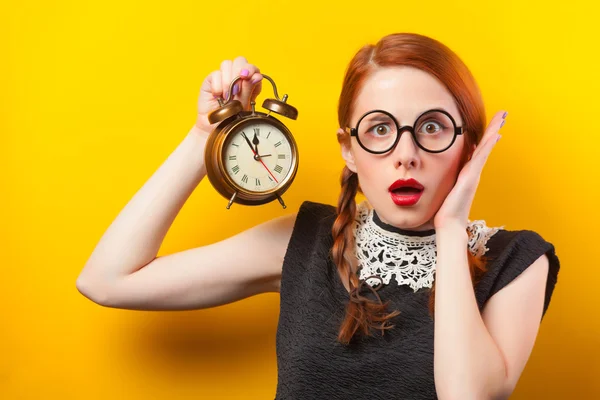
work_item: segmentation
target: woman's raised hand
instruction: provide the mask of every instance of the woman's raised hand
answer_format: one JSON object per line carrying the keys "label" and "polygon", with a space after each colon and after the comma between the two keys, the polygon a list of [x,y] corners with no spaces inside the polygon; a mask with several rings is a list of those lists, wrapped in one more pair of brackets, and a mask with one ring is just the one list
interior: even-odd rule
{"label": "woman's raised hand", "polygon": [[224,60],[221,64],[220,69],[212,72],[206,77],[201,86],[198,102],[198,114],[196,122],[196,127],[207,134],[210,134],[217,124],[210,124],[208,120],[208,114],[221,106],[216,99],[220,97],[226,101],[229,93],[229,87],[232,80],[238,76],[242,76],[233,89],[233,99],[239,100],[242,104],[245,110],[250,110],[251,107],[250,102],[255,100],[262,88],[262,76],[258,67],[248,63],[245,57],[240,56],[232,60]]}

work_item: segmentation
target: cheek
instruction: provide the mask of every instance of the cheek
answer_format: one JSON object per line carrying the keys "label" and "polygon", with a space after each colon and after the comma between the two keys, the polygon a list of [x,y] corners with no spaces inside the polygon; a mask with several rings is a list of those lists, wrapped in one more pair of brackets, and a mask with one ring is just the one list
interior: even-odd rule
{"label": "cheek", "polygon": [[[358,179],[360,188],[363,193],[368,196],[376,196],[385,186],[385,175],[380,172],[384,170],[382,163],[378,163],[378,160],[363,154],[363,155],[354,158],[354,162],[357,170]],[[392,182],[388,182],[389,185]]]}
{"label": "cheek", "polygon": [[436,198],[440,198],[443,199],[447,196],[454,186],[459,173],[460,155],[458,152],[457,154],[451,155],[440,163],[438,169],[441,172],[436,180],[436,184],[437,188]]}
{"label": "cheek", "polygon": [[355,156],[354,160],[359,177],[364,182],[368,184],[381,177],[381,172],[382,168],[378,166],[379,164],[377,159],[366,154],[360,154],[360,153]]}

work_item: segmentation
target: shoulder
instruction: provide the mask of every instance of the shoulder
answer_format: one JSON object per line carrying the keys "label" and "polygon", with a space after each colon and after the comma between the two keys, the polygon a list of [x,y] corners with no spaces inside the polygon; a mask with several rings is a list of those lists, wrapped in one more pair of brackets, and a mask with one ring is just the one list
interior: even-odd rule
{"label": "shoulder", "polygon": [[301,205],[299,209],[298,214],[307,217],[325,218],[335,216],[337,215],[337,210],[335,206],[329,204],[305,200]]}
{"label": "shoulder", "polygon": [[485,253],[486,265],[486,271],[478,285],[478,291],[477,295],[482,304],[513,281],[529,268],[543,264],[548,264],[547,272],[544,314],[548,306],[557,281],[560,268],[560,263],[554,245],[537,232],[533,230],[508,230],[502,228],[489,237],[486,243],[487,248]]}
{"label": "shoulder", "polygon": [[308,233],[326,232],[330,233],[334,221],[337,216],[337,209],[334,205],[306,200],[301,205],[297,213],[295,230]]}
{"label": "shoulder", "polygon": [[556,250],[553,244],[547,240],[539,233],[535,231],[526,229],[520,230],[514,230],[500,229],[488,239],[487,244],[488,250],[485,255],[488,260],[493,261],[495,264],[510,265],[515,268],[524,269],[544,254],[555,259],[556,263],[555,267],[559,269],[558,259],[556,255]]}

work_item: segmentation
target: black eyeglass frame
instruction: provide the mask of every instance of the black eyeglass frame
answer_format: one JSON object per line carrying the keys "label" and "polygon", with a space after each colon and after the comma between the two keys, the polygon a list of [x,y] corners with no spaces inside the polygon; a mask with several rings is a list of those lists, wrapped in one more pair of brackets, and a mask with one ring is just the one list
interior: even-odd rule
{"label": "black eyeglass frame", "polygon": [[[383,154],[390,151],[396,147],[404,130],[408,130],[412,134],[414,141],[418,147],[429,153],[441,153],[452,147],[456,139],[457,135],[462,135],[464,132],[463,127],[457,127],[454,118],[446,111],[442,109],[432,109],[422,112],[415,120],[413,126],[408,125],[400,127],[395,117],[390,113],[384,110],[376,109],[377,110],[372,110],[364,114],[357,123],[355,128],[346,127],[345,130],[351,137],[355,136],[360,146],[366,151],[373,154]],[[433,111],[443,113],[450,119],[454,127],[454,135],[452,140],[448,146],[441,150],[430,150],[422,146],[417,139],[414,129],[414,124],[424,115]],[[358,134],[358,128],[362,120],[369,115],[376,112],[384,113],[389,116],[393,120],[396,125],[397,131],[396,139],[389,149],[382,151],[373,151],[364,146],[360,140]]]}

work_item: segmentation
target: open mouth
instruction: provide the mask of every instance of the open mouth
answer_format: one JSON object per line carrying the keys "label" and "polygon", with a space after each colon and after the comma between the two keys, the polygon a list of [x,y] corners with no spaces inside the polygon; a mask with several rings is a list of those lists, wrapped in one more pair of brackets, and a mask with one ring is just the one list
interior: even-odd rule
{"label": "open mouth", "polygon": [[420,189],[409,187],[404,187],[396,189],[395,189],[390,192],[393,193],[397,195],[412,195],[420,193],[424,190]]}

